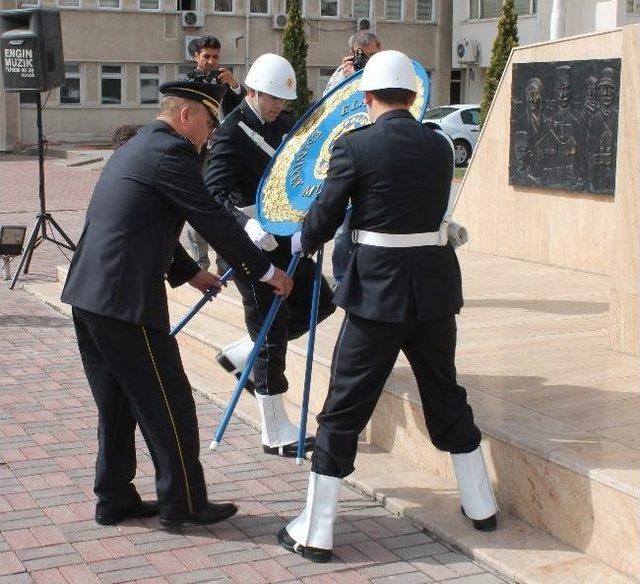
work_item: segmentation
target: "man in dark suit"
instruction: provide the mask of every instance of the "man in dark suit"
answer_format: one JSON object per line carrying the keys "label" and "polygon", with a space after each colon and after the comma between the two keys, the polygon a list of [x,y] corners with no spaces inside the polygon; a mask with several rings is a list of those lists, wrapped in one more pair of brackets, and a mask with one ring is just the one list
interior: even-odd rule
{"label": "man in dark suit", "polygon": [[246,95],[246,89],[235,79],[232,70],[219,66],[221,46],[220,41],[215,37],[206,35],[199,38],[195,44],[194,60],[197,66],[186,75],[186,80],[211,83],[223,87],[225,91],[221,103],[221,119],[238,106]]}
{"label": "man in dark suit", "polygon": [[435,447],[452,453],[464,510],[478,529],[494,529],[497,510],[479,446],[481,437],[463,388],[457,384],[455,365],[456,327],[455,316],[462,306],[461,275],[456,255],[446,236],[454,154],[447,139],[415,120],[408,110],[415,99],[415,74],[409,57],[395,50],[375,54],[366,65],[361,83],[372,124],[344,135],[335,142],[324,187],[305,218],[302,231],[293,238],[291,249],[311,253],[331,238],[344,217],[349,202],[354,206],[350,224],[356,246],[343,280],[337,290],[334,301],[347,312],[335,349],[328,397],[319,415],[306,508],[301,514],[278,533],[282,546],[315,561],[328,561],[332,554],[332,530],[342,478],[353,472],[359,435],[367,425],[400,351],[404,351],[416,377],[429,434]]}
{"label": "man in dark suit", "polygon": [[[137,135],[114,152],[97,183],[88,209],[85,226],[61,298],[71,304],[81,357],[99,412],[97,464],[94,490],[97,496],[96,522],[109,526],[131,517],[145,517],[159,513],[161,525],[171,529],[186,523],[213,523],[231,516],[238,510],[233,504],[208,503],[203,471],[199,461],[199,439],[195,405],[174,337],[170,337],[165,277],[173,288],[186,282],[201,290],[220,285],[216,275],[201,270],[177,241],[186,218],[192,222],[211,244],[248,280],[265,282],[285,297],[293,287],[290,279],[258,251],[232,216],[207,193],[202,178],[199,154],[215,122],[222,90],[214,85],[186,82],[165,84],[158,119],[138,131]],[[136,472],[134,433],[138,423],[155,462],[158,503],[143,503],[132,482]]]}
{"label": "man in dark suit", "polygon": [[[197,39],[193,56],[196,65],[194,69],[186,74],[186,80],[190,81],[211,83],[224,88],[224,94],[221,103],[221,119],[228,114],[241,103],[246,94],[246,90],[234,77],[232,71],[226,68],[219,68],[220,60],[221,44],[217,38],[209,35],[205,35]],[[189,223],[186,228],[186,234],[188,242],[188,248],[191,255],[201,268],[208,270],[210,266],[210,261],[208,255],[209,247],[206,241]],[[203,154],[205,157],[207,151],[203,150]]]}
{"label": "man in dark suit", "polygon": [[[296,98],[295,74],[289,62],[276,54],[264,54],[255,61],[246,77],[248,96],[223,122],[214,137],[205,178],[206,185],[214,197],[233,214],[255,244],[265,250],[273,263],[284,269],[291,259],[290,238],[275,237],[265,232],[255,218],[256,192],[262,175],[274,152],[294,122],[284,110],[287,101]],[[287,342],[307,333],[315,264],[309,257],[300,261],[295,275],[293,292],[281,308],[259,353],[253,372],[255,395],[261,412],[263,449],[267,453],[294,457],[297,450],[298,427],[290,422],[284,409],[283,394],[289,388],[285,374]],[[242,296],[249,336],[229,345],[218,357],[219,363],[239,377],[272,302],[272,292],[262,284],[249,281],[241,274],[234,280]],[[336,310],[331,301],[331,289],[323,279],[320,299],[319,322]],[[313,444],[309,438],[306,445],[309,449]],[[229,261],[223,251],[220,256]]]}

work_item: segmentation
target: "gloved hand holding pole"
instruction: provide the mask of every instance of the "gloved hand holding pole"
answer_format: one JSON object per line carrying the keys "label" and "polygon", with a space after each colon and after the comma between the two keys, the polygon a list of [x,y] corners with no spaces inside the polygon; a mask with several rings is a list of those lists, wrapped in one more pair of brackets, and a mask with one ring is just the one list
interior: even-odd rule
{"label": "gloved hand holding pole", "polygon": [[[216,297],[220,289],[211,287],[207,290],[199,301],[193,306],[170,332],[170,336],[175,336],[199,311],[206,303]],[[223,285],[234,276],[234,269],[229,268],[219,280],[220,284]]]}

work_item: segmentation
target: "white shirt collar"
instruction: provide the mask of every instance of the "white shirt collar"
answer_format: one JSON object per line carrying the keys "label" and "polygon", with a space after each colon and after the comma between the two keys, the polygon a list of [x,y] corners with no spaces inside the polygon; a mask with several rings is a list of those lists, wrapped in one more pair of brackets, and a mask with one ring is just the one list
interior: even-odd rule
{"label": "white shirt collar", "polygon": [[257,110],[249,99],[246,99],[245,101],[253,113],[254,113],[261,124],[264,124],[265,122],[260,113],[259,110]]}

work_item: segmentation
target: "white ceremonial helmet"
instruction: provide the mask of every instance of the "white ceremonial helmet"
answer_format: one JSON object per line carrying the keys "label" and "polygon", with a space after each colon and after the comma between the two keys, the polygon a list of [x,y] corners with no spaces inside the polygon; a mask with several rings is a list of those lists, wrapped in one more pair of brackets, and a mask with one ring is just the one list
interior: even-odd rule
{"label": "white ceremonial helmet", "polygon": [[367,62],[358,88],[362,91],[369,91],[383,89],[406,89],[415,92],[417,91],[416,82],[416,77],[412,62],[407,55],[399,51],[391,50],[385,50],[374,54]]}
{"label": "white ceremonial helmet", "polygon": [[257,58],[250,68],[245,80],[245,84],[250,88],[256,91],[263,92],[278,98],[289,100],[295,100],[297,96],[296,91],[296,79],[294,70],[292,66],[284,57],[271,53],[266,53]]}

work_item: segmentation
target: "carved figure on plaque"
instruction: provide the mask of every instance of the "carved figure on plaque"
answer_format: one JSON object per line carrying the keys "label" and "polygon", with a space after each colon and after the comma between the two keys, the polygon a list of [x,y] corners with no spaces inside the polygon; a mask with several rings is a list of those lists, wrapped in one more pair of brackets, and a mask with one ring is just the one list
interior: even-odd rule
{"label": "carved figure on plaque", "polygon": [[580,184],[582,180],[579,171],[580,125],[579,121],[571,110],[572,100],[571,68],[567,66],[556,67],[554,91],[556,103],[556,110],[548,121],[548,130],[542,139],[543,161],[543,171],[552,184],[576,183]]}
{"label": "carved figure on plaque", "polygon": [[613,193],[615,189],[615,176],[620,64],[620,59],[608,59],[547,63],[518,63],[513,66],[510,157],[510,183],[527,187],[537,186],[559,190],[586,191],[597,193]]}
{"label": "carved figure on plaque", "polygon": [[589,178],[594,190],[599,192],[613,190],[615,178],[615,165],[618,110],[617,103],[617,90],[613,77],[613,70],[607,67],[602,70],[601,75],[597,82],[598,109],[590,119],[588,129],[589,169],[590,173]]}

